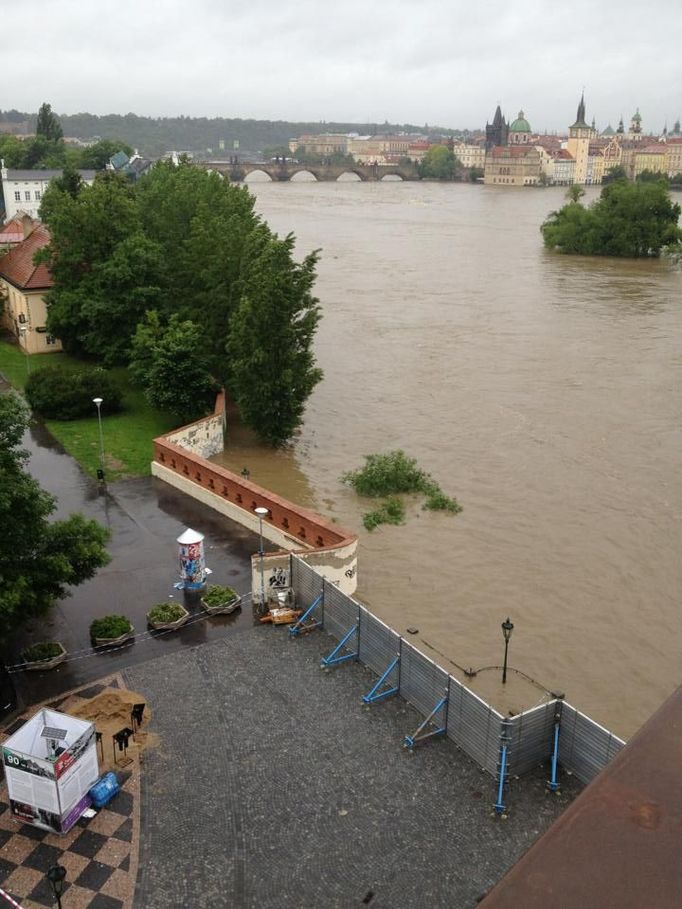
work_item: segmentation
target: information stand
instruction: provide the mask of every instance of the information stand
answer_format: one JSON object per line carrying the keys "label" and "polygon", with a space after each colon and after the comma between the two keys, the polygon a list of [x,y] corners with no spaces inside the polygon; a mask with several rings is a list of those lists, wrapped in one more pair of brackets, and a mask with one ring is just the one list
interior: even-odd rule
{"label": "information stand", "polygon": [[42,709],[2,744],[3,760],[12,814],[17,820],[58,833],[66,833],[92,803],[87,793],[99,776],[94,724],[50,709]]}

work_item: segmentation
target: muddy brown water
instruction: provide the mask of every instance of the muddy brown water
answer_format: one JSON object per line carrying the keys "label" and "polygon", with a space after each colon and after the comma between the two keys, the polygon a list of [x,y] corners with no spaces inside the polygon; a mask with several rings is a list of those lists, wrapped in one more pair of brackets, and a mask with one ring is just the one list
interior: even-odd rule
{"label": "muddy brown water", "polygon": [[[563,204],[563,190],[508,190],[465,185],[252,183],[258,210],[279,233],[295,232],[299,254],[322,247],[317,288],[324,313],[315,348],[326,377],[310,400],[303,430],[290,450],[267,451],[232,420],[225,462],[236,470],[248,465],[253,479],[360,532],[358,597],[402,633],[410,624],[420,628],[414,642],[446,667],[499,665],[504,651],[500,623],[508,614],[515,624],[509,661],[623,737],[631,734],[681,680],[682,645],[682,428],[682,272],[667,263],[560,257],[543,250],[538,227],[547,213]],[[360,519],[368,505],[338,481],[342,472],[361,464],[363,454],[400,447],[415,457],[465,508],[458,517],[424,512],[417,500],[409,502],[407,524],[365,532]],[[542,695],[514,675],[503,689],[498,671],[488,670],[472,681],[472,688],[504,710],[531,707]]]}

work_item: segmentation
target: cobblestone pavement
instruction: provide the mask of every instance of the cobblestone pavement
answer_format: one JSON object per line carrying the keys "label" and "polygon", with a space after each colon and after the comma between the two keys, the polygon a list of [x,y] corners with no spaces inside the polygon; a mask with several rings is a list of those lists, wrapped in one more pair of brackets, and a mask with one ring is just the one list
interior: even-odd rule
{"label": "cobblestone pavement", "polygon": [[[0,788],[0,886],[26,909],[54,906],[54,899],[46,875],[48,868],[55,863],[63,864],[67,871],[63,900],[64,909],[131,909],[137,863],[139,836],[139,773],[117,772],[122,788],[107,807],[99,811],[93,819],[81,818],[67,834],[58,835],[15,821],[10,811],[6,784]],[[121,676],[114,676],[99,683],[58,698],[45,705],[57,710],[70,710],[81,699],[89,699],[108,689],[122,687]],[[0,742],[12,734],[38,709],[34,706],[0,732]]]}
{"label": "cobblestone pavement", "polygon": [[153,712],[152,730],[161,735],[160,747],[146,754],[142,783],[140,864],[134,905],[139,909],[205,906],[313,909],[369,905],[374,909],[421,907],[472,907],[576,795],[576,784],[568,778],[559,797],[545,794],[546,771],[512,782],[507,801],[511,813],[506,820],[494,817],[495,782],[446,739],[433,739],[411,754],[401,747],[402,737],[417,727],[420,717],[399,698],[365,708],[360,699],[376,678],[359,664],[347,663],[329,672],[319,669],[319,658],[336,643],[320,632],[292,642],[283,627],[254,629],[124,670],[127,684],[147,697]]}

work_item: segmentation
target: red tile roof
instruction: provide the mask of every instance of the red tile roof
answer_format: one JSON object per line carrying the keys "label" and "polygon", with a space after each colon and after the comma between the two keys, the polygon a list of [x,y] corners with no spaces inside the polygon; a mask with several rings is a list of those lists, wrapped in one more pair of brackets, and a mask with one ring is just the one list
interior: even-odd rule
{"label": "red tile roof", "polygon": [[[22,217],[17,216],[8,222],[0,228],[0,245],[10,243],[15,244],[23,241],[24,237],[24,223]],[[33,227],[38,223],[29,218],[30,223]]]}
{"label": "red tile roof", "polygon": [[49,288],[53,286],[53,279],[45,264],[35,265],[32,260],[35,253],[49,244],[50,236],[48,229],[43,225],[38,225],[23,242],[19,243],[16,247],[0,258],[0,275],[16,287],[25,290],[40,290]]}

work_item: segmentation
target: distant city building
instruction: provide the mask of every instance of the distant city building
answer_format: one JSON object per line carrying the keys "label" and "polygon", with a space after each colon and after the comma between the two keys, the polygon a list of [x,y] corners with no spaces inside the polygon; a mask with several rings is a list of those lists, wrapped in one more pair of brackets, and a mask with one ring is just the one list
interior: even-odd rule
{"label": "distant city building", "polygon": [[[12,170],[5,168],[3,160],[0,164],[0,172],[5,208],[5,219],[10,220],[19,214],[24,213],[32,217],[37,217],[42,198],[51,180],[62,175],[63,170]],[[92,170],[80,170],[79,173],[84,183],[91,185],[94,181],[96,172]]]}
{"label": "distant city building", "polygon": [[533,147],[518,145],[492,147],[487,154],[485,160],[484,183],[488,185],[525,186],[540,184],[541,166],[541,154],[539,150]]}
{"label": "distant city building", "polygon": [[465,168],[470,169],[474,168],[484,171],[485,165],[486,150],[484,144],[458,143],[454,143],[453,152]]}
{"label": "distant city building", "polygon": [[532,133],[529,122],[525,119],[523,110],[520,110],[517,119],[513,121],[509,127],[508,134],[508,143],[511,145],[524,145],[529,144]]}
{"label": "distant city building", "polygon": [[578,106],[576,120],[569,128],[569,134],[567,149],[574,159],[576,163],[575,167],[574,182],[580,184],[587,184],[588,170],[588,162],[590,143],[596,136],[596,130],[587,124],[585,120],[585,102],[583,93]]}

